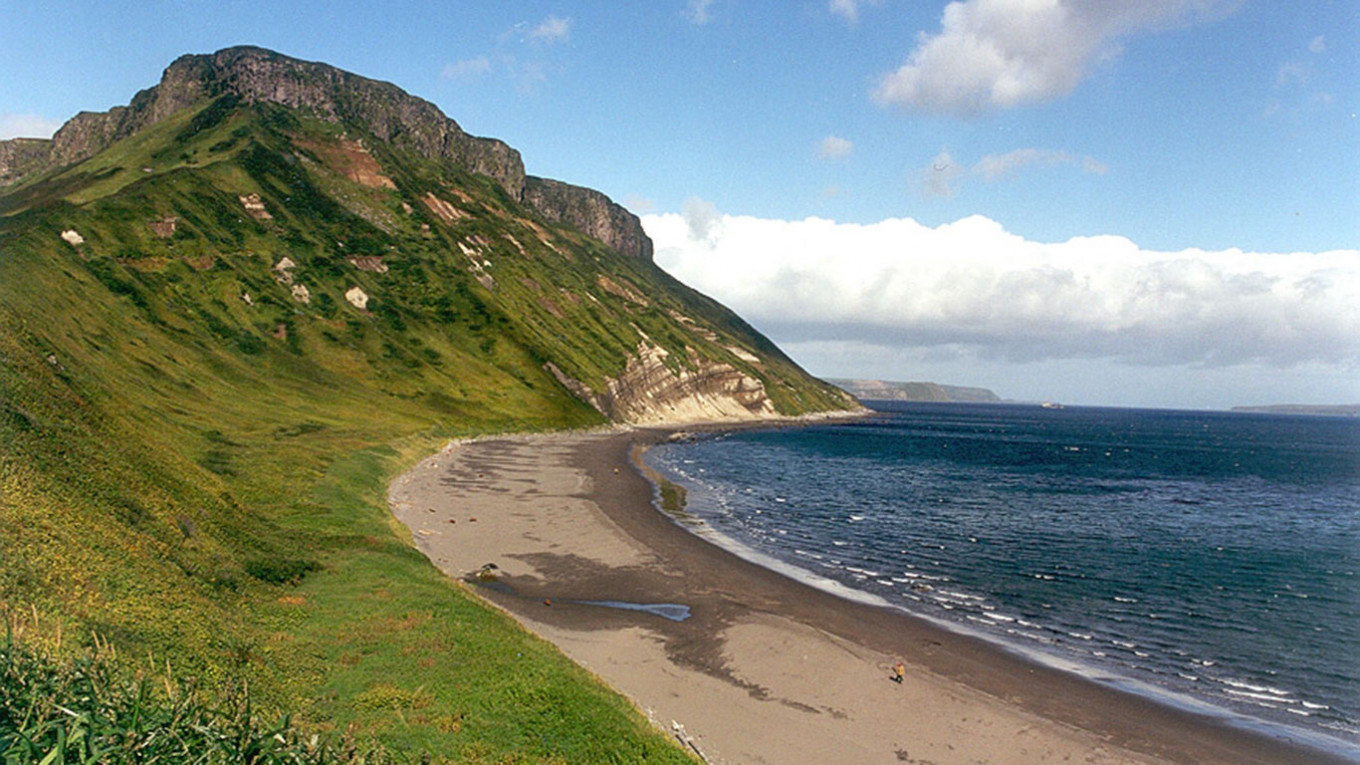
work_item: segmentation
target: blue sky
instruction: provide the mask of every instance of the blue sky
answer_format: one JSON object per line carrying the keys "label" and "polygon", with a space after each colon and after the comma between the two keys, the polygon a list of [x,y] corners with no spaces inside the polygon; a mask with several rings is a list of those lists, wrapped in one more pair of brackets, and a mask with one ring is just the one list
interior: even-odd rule
{"label": "blue sky", "polygon": [[987,385],[1005,396],[1087,403],[1200,407],[1276,401],[1360,402],[1360,99],[1360,4],[1353,0],[1149,0],[1133,3],[1056,0],[706,0],[655,0],[643,3],[566,2],[262,3],[177,1],[35,3],[0,0],[0,136],[47,134],[76,111],[124,104],[178,55],[250,43],[390,81],[437,104],[470,132],[502,138],[522,152],[530,172],[598,188],[643,215],[664,268],[737,309],[815,373]]}

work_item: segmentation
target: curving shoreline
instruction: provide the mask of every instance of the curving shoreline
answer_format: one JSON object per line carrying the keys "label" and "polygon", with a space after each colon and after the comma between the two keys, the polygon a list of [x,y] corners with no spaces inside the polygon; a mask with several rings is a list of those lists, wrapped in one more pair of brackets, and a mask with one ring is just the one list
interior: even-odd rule
{"label": "curving shoreline", "polygon": [[[653,487],[634,465],[637,450],[668,437],[671,428],[487,439],[461,443],[428,459],[393,483],[389,495],[394,514],[411,529],[418,548],[450,576],[470,581],[482,564],[495,563],[501,577],[476,590],[629,697],[664,730],[682,726],[685,737],[712,762],[1058,762],[1062,761],[1275,763],[1347,761],[1339,757],[1222,724],[1033,663],[992,645],[893,610],[840,598],[739,558],[686,531],[651,506]],[[636,605],[687,605],[690,617],[678,622],[654,612],[598,605],[599,600]],[[909,666],[902,685],[887,681],[898,659]]]}

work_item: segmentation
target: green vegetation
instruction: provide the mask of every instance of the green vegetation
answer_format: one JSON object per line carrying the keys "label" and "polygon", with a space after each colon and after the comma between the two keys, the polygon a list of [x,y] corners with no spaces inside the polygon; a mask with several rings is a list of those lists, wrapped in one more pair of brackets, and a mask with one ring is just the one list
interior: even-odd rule
{"label": "green vegetation", "polygon": [[[411,547],[385,506],[387,482],[450,438],[482,433],[581,427],[604,421],[545,371],[546,361],[598,390],[621,369],[644,335],[672,352],[668,364],[719,359],[765,381],[777,406],[788,414],[843,404],[723,307],[677,284],[649,262],[626,257],[520,207],[487,178],[387,147],[355,124],[333,124],[277,107],[221,99],[183,111],[83,162],[0,191],[0,605],[8,615],[35,612],[34,641],[65,634],[65,651],[80,654],[99,636],[123,656],[175,667],[171,685],[193,682],[197,707],[165,694],[147,714],[170,725],[204,719],[203,761],[230,760],[226,746],[270,746],[275,728],[258,720],[291,720],[275,762],[325,761],[301,743],[315,733],[351,754],[375,741],[386,752],[460,762],[681,762],[687,758],[618,696],[545,644],[441,574]],[[26,654],[10,643],[5,660],[67,694],[96,687],[124,710],[146,702],[145,685],[121,676],[136,664]],[[34,717],[17,730],[42,732],[38,749],[124,739],[125,711],[90,708],[73,718]],[[763,363],[739,359],[728,347],[750,348]],[[345,296],[357,287],[369,300],[362,309]],[[241,713],[245,686],[255,713]]]}
{"label": "green vegetation", "polygon": [[348,735],[333,742],[302,734],[286,716],[272,726],[262,725],[252,708],[248,689],[233,686],[219,703],[210,701],[160,668],[129,678],[121,676],[112,658],[95,649],[76,658],[60,659],[38,648],[15,641],[12,629],[0,643],[0,757],[7,763],[165,762],[214,764],[255,763],[262,765],[320,765],[332,763],[380,763],[398,760],[380,746],[361,750]]}

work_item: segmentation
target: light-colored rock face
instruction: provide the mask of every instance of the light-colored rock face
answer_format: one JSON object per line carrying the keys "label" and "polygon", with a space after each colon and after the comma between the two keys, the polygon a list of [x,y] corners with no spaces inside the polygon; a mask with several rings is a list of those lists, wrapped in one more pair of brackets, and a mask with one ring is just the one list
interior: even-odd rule
{"label": "light-colored rock face", "polygon": [[700,359],[688,367],[673,370],[664,363],[670,354],[664,348],[643,342],[618,377],[608,380],[606,391],[597,393],[587,386],[566,376],[552,364],[547,367],[568,389],[614,421],[635,424],[651,424],[729,420],[751,420],[777,417],[777,413],[761,381],[728,364]]}
{"label": "light-colored rock face", "polygon": [[345,293],[345,297],[348,302],[355,307],[361,310],[365,310],[369,297],[360,287],[356,286],[350,289]]}
{"label": "light-colored rock face", "polygon": [[294,284],[291,288],[291,294],[294,299],[305,304],[310,304],[310,293],[308,288],[304,285],[298,284]]}
{"label": "light-colored rock face", "polygon": [[72,245],[79,245],[84,243],[84,238],[77,231],[73,230],[66,230],[61,232],[61,238],[68,243]]}

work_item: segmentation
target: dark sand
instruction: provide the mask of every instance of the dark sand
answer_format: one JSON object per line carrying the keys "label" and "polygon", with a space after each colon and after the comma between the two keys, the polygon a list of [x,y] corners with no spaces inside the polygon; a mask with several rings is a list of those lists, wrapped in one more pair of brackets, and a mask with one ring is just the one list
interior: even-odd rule
{"label": "dark sand", "polygon": [[[419,547],[448,574],[472,582],[483,563],[496,563],[501,575],[493,584],[472,584],[476,592],[505,609],[631,698],[656,724],[690,742],[712,762],[1126,763],[1341,763],[1344,759],[1169,707],[1045,666],[899,611],[847,600],[743,560],[691,534],[651,506],[653,488],[633,462],[642,446],[669,436],[671,429],[477,441],[455,445],[396,481],[391,492],[393,511],[412,531]],[[690,618],[676,622],[652,613],[586,604],[582,600],[689,606]],[[896,660],[908,665],[901,685],[888,680]]]}

